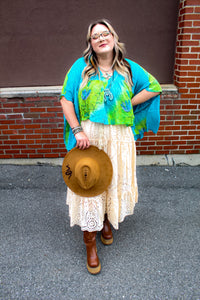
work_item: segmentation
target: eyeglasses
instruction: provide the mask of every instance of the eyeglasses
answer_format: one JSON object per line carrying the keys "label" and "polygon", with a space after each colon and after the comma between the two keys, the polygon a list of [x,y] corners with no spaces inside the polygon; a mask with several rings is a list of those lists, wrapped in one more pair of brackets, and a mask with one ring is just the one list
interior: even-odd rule
{"label": "eyeglasses", "polygon": [[90,39],[96,40],[100,38],[100,36],[106,38],[104,37],[108,37],[110,35],[110,31],[104,31],[100,33],[96,33],[90,37],[92,38]]}

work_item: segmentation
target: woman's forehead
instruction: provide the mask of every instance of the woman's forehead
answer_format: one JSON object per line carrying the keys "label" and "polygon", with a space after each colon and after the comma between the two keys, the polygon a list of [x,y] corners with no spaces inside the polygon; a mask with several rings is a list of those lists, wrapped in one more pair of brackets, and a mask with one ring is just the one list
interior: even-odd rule
{"label": "woman's forehead", "polygon": [[91,32],[91,34],[93,34],[98,33],[109,29],[104,25],[102,24],[98,24],[94,26]]}

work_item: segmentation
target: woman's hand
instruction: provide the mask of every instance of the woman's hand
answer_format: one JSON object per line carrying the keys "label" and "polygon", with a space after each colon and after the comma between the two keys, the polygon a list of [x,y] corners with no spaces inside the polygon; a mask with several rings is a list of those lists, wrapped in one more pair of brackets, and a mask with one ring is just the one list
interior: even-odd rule
{"label": "woman's hand", "polygon": [[89,140],[85,133],[82,131],[77,133],[76,132],[75,137],[77,142],[76,147],[80,149],[81,150],[83,150],[89,148],[90,144]]}
{"label": "woman's hand", "polygon": [[[65,117],[71,128],[79,127],[80,126],[79,122],[75,113],[74,104],[63,97],[62,97],[60,101],[62,106]],[[90,143],[87,136],[86,135],[83,131],[76,133],[75,136],[77,142],[76,147],[82,150],[83,150],[90,147]]]}

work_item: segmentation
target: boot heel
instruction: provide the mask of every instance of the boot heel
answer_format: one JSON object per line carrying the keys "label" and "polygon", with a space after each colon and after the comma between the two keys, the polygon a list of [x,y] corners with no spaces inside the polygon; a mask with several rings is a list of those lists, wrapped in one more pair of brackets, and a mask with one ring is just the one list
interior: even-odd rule
{"label": "boot heel", "polygon": [[103,222],[103,228],[101,232],[101,240],[104,245],[111,245],[113,242],[113,236],[110,224],[107,217],[107,213],[105,216],[104,224]]}
{"label": "boot heel", "polygon": [[87,262],[87,269],[89,272],[90,273],[93,275],[95,275],[99,273],[100,273],[101,269],[101,264],[99,261],[99,265],[96,267],[90,267]]}
{"label": "boot heel", "polygon": [[113,242],[113,237],[109,239],[105,239],[101,233],[101,240],[104,245],[111,245]]}

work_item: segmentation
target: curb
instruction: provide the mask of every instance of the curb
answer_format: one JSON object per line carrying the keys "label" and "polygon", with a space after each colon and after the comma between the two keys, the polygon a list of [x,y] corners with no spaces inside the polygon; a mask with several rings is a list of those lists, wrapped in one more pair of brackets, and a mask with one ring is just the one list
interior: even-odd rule
{"label": "curb", "polygon": [[[136,158],[136,162],[137,166],[145,166],[149,165],[162,166],[174,166],[178,165],[178,166],[182,165],[187,166],[196,166],[200,165],[200,154],[194,154],[192,155],[151,155],[153,156],[147,155],[138,155]],[[64,158],[43,158],[39,159],[0,159],[0,165],[33,165],[46,165],[46,164],[54,166],[62,166],[62,163]]]}

